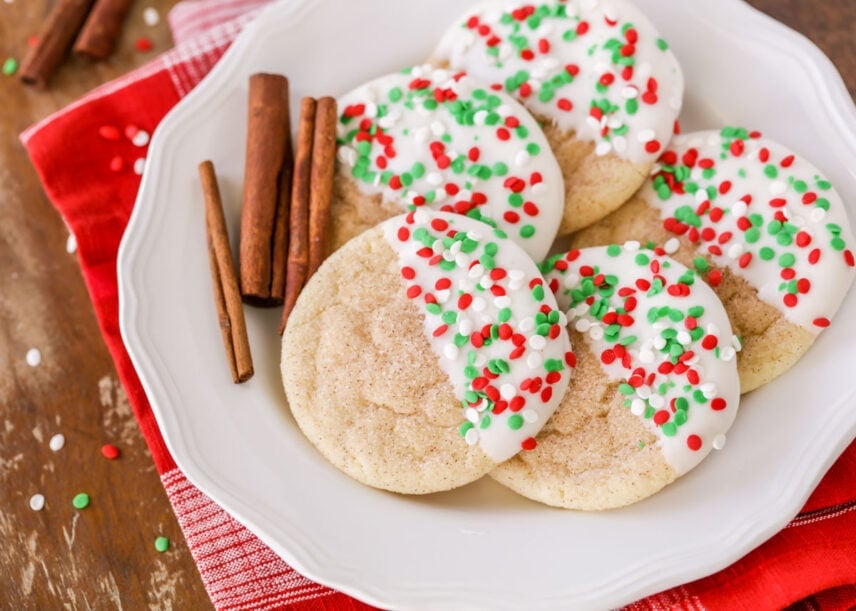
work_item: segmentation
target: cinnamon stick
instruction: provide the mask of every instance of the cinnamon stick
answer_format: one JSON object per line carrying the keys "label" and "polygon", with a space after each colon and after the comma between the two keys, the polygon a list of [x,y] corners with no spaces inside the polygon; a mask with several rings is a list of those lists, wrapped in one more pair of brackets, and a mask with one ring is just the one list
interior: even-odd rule
{"label": "cinnamon stick", "polygon": [[309,259],[309,211],[312,157],[316,112],[316,101],[310,97],[302,98],[296,146],[289,227],[289,241],[284,306],[279,331],[280,335],[283,333],[290,313],[305,282]]}
{"label": "cinnamon stick", "polygon": [[286,127],[284,160],[280,174],[278,190],[278,201],[275,218],[273,240],[271,294],[284,297],[285,293],[287,262],[289,239],[289,219],[294,163],[294,156],[292,148],[290,122],[290,118]]}
{"label": "cinnamon stick", "polygon": [[73,49],[75,54],[94,60],[103,60],[110,56],[113,52],[125,21],[130,10],[133,0],[96,0],[76,41]]}
{"label": "cinnamon stick", "polygon": [[239,288],[232,257],[222,204],[213,163],[206,160],[200,164],[198,169],[205,201],[206,232],[212,280],[220,327],[226,353],[234,383],[241,383],[251,378],[254,372]]}
{"label": "cinnamon stick", "polygon": [[312,154],[309,229],[309,257],[306,281],[312,276],[326,257],[328,228],[330,221],[330,208],[332,196],[336,149],[337,108],[335,99],[331,97],[322,97],[317,102]]}
{"label": "cinnamon stick", "polygon": [[91,8],[92,0],[57,0],[48,15],[37,35],[38,41],[36,45],[30,48],[21,65],[20,78],[23,83],[44,87],[67,54]]}
{"label": "cinnamon stick", "polygon": [[[278,210],[287,205],[287,200],[280,196],[281,175],[286,157],[290,127],[288,100],[288,82],[285,76],[259,73],[250,76],[249,89],[248,121],[239,259],[240,265],[241,293],[245,302],[254,305],[269,306],[283,304],[283,288],[273,286],[273,270],[285,267],[286,248],[275,248],[275,239],[281,239],[285,231],[275,232]],[[274,262],[275,253],[282,258]]]}

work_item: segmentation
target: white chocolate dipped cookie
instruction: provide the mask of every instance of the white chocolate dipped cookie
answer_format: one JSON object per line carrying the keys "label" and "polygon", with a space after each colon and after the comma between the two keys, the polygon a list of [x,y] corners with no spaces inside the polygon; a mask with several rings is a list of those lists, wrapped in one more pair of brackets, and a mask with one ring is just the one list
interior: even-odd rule
{"label": "white chocolate dipped cookie", "polygon": [[451,489],[475,480],[520,451],[536,448],[535,435],[555,410],[568,385],[571,355],[565,319],[534,263],[519,246],[488,225],[463,216],[421,209],[393,218],[351,240],[324,263],[302,291],[284,332],[282,364],[283,380],[291,411],[305,435],[331,463],[359,482],[395,492],[419,494]]}
{"label": "white chocolate dipped cookie", "polygon": [[566,310],[577,357],[576,369],[558,410],[540,433],[537,448],[499,465],[490,476],[524,496],[551,505],[582,510],[599,510],[623,506],[650,496],[699,464],[715,448],[721,448],[738,409],[740,390],[735,358],[736,342],[725,311],[714,292],[691,270],[664,255],[662,250],[642,249],[632,241],[621,247],[616,245],[576,250],[551,258],[541,266],[562,310]]}
{"label": "white chocolate dipped cookie", "polygon": [[639,193],[619,210],[571,238],[574,248],[634,239],[663,245],[677,259],[701,272],[720,297],[743,346],[738,363],[744,393],[772,380],[796,363],[833,318],[854,280],[853,236],[842,199],[816,167],[783,146],[746,129],[729,127],[716,131],[706,131],[676,136]]}
{"label": "white chocolate dipped cookie", "polygon": [[343,96],[338,102],[339,109],[337,167],[332,212],[331,243],[334,250],[354,236],[392,216],[420,206],[477,218],[499,229],[518,244],[535,260],[543,259],[554,239],[562,216],[564,187],[560,169],[538,124],[524,108],[505,93],[493,91],[466,75],[419,65],[372,81]]}
{"label": "white chocolate dipped cookie", "polygon": [[676,58],[647,17],[626,0],[550,0],[536,5],[514,0],[490,0],[479,4],[454,22],[435,51],[432,62],[465,72],[515,96],[540,120],[565,177],[566,203],[559,235],[565,235],[593,223],[621,205],[639,188],[657,157],[671,139],[682,103],[684,78]]}

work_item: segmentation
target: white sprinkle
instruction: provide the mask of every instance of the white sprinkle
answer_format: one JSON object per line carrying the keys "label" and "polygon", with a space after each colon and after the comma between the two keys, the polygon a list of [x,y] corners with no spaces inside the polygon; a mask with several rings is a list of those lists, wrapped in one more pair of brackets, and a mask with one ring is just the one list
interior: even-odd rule
{"label": "white sprinkle", "polygon": [[26,361],[29,366],[34,367],[40,365],[42,359],[41,352],[36,348],[31,348],[26,354]]}
{"label": "white sprinkle", "polygon": [[451,296],[451,291],[448,289],[441,289],[436,292],[435,296],[439,304],[444,304],[448,302]]}
{"label": "white sprinkle", "polygon": [[441,136],[447,132],[446,127],[441,121],[437,120],[431,123],[430,127],[431,131],[434,136]]}
{"label": "white sprinkle", "polygon": [[144,23],[149,26],[155,26],[159,23],[160,19],[159,13],[154,7],[148,7],[144,9],[142,16]]}
{"label": "white sprinkle", "polygon": [[670,108],[674,110],[680,110],[682,107],[682,98],[676,96],[670,98],[669,103]]}
{"label": "white sprinkle", "polygon": [[476,125],[484,125],[488,114],[486,110],[478,110],[473,116],[473,120]]}
{"label": "white sprinkle", "polygon": [[649,398],[652,394],[651,386],[643,385],[636,389],[636,393],[638,397],[644,400]]}
{"label": "white sprinkle", "polygon": [[612,149],[612,145],[607,141],[601,141],[596,145],[595,154],[598,156],[604,156],[608,154]]}
{"label": "white sprinkle", "polygon": [[679,343],[684,346],[688,345],[693,342],[690,333],[684,330],[680,330],[677,334],[676,338]]}
{"label": "white sprinkle", "polygon": [[432,71],[431,76],[431,80],[441,82],[449,79],[449,74],[447,70],[441,68],[437,68]]}
{"label": "white sprinkle", "polygon": [[630,409],[633,414],[637,416],[640,416],[644,414],[646,407],[645,401],[639,398],[636,398],[631,401]]}
{"label": "white sprinkle", "polygon": [[724,448],[726,444],[726,436],[723,434],[719,434],[714,437],[712,443],[712,447],[716,450],[720,450]]}
{"label": "white sprinkle", "polygon": [[731,345],[737,352],[741,351],[742,347],[742,343],[740,339],[737,335],[733,335],[731,339]]}
{"label": "white sprinkle", "polygon": [[824,220],[826,216],[826,211],[821,208],[816,208],[811,211],[809,219],[813,222],[816,223],[820,222]]}
{"label": "white sprinkle", "polygon": [[530,347],[535,350],[543,350],[546,345],[546,341],[544,337],[540,335],[533,335],[528,342]]}
{"label": "white sprinkle", "polygon": [[579,332],[584,333],[588,331],[591,327],[591,323],[588,319],[584,318],[579,318],[575,324],[575,329]]}
{"label": "white sprinkle", "polygon": [[641,130],[637,135],[638,142],[645,143],[650,142],[656,138],[656,132],[652,129],[649,128]]}
{"label": "white sprinkle", "polygon": [[665,347],[666,343],[666,339],[660,335],[658,335],[658,336],[654,338],[653,345],[656,350],[661,350]]}
{"label": "white sprinkle", "polygon": [[420,208],[415,211],[413,218],[415,224],[420,225],[428,223],[429,218],[428,214],[425,210]]}
{"label": "white sprinkle", "polygon": [[540,353],[534,352],[527,355],[527,366],[531,369],[537,369],[542,365],[543,361],[543,357]]}
{"label": "white sprinkle", "polygon": [[494,305],[497,309],[501,309],[511,307],[511,298],[506,295],[495,297],[494,301]]}
{"label": "white sprinkle", "polygon": [[430,185],[435,186],[439,186],[443,181],[443,176],[438,172],[431,172],[426,175],[426,180]]}
{"label": "white sprinkle", "polygon": [[538,413],[532,409],[524,409],[521,413],[524,420],[529,423],[536,423],[539,419]]}
{"label": "white sprinkle", "polygon": [[74,253],[77,249],[77,245],[76,238],[74,234],[70,234],[67,239],[66,246],[66,251],[70,254]]}
{"label": "white sprinkle", "polygon": [[525,167],[529,163],[531,159],[531,155],[525,150],[521,150],[516,154],[515,159],[515,165],[518,167]]}
{"label": "white sprinkle", "polygon": [[346,145],[338,146],[337,153],[337,158],[340,162],[344,163],[348,163],[350,158],[349,152],[353,149]]}
{"label": "white sprinkle", "polygon": [[579,275],[573,272],[569,272],[564,276],[563,281],[564,286],[571,289],[576,287],[579,283],[581,279]]}
{"label": "white sprinkle", "polygon": [[516,394],[516,389],[514,385],[507,383],[500,386],[500,394],[503,399],[508,400],[512,399]]}
{"label": "white sprinkle", "polygon": [[54,434],[49,441],[49,445],[50,449],[54,452],[61,450],[64,446],[65,442],[65,438],[63,434]]}
{"label": "white sprinkle", "polygon": [[545,192],[547,187],[543,181],[531,186],[530,189],[531,193],[536,195]]}
{"label": "white sprinkle", "polygon": [[520,332],[527,333],[535,328],[535,323],[533,317],[529,317],[522,319],[519,326]]}
{"label": "white sprinkle", "polygon": [[425,126],[416,128],[411,132],[415,141],[418,143],[423,143],[427,141],[429,133],[429,129]]}
{"label": "white sprinkle", "polygon": [[487,359],[486,355],[479,351],[472,365],[478,368],[483,366],[487,363]]}
{"label": "white sprinkle", "polygon": [[589,330],[589,335],[592,340],[598,341],[603,338],[604,334],[603,327],[597,324],[593,324]]}
{"label": "white sprinkle", "polygon": [[451,360],[455,360],[459,355],[459,348],[455,344],[451,343],[445,345],[443,351],[444,351],[444,355],[447,359]]}
{"label": "white sprinkle", "polygon": [[468,445],[474,445],[478,442],[479,438],[479,434],[476,428],[473,427],[468,430],[465,435],[465,440]]}
{"label": "white sprinkle", "polygon": [[732,214],[735,218],[739,218],[745,215],[748,209],[748,205],[742,200],[739,200],[731,206],[730,210]]}
{"label": "white sprinkle", "polygon": [[625,250],[632,252],[638,251],[641,245],[639,241],[634,240],[630,240],[625,242],[623,246]]}
{"label": "white sprinkle", "polygon": [[386,129],[390,128],[396,125],[401,115],[397,112],[391,112],[378,120],[378,125],[383,128]]}
{"label": "white sprinkle", "polygon": [[640,362],[645,363],[651,363],[655,361],[655,356],[653,352],[649,349],[640,350],[638,357]]}
{"label": "white sprinkle", "polygon": [[744,252],[744,248],[742,244],[738,242],[735,242],[728,248],[727,252],[727,256],[732,259],[736,259],[740,257]]}
{"label": "white sprinkle", "polygon": [[717,393],[717,387],[715,383],[711,382],[700,384],[699,388],[705,397],[709,399],[714,397]]}
{"label": "white sprinkle", "polygon": [[472,407],[468,407],[465,411],[465,415],[466,419],[473,423],[478,423],[480,419],[480,415],[478,411]]}
{"label": "white sprinkle", "polygon": [[627,148],[627,142],[625,136],[614,136],[612,140],[612,144],[614,149],[617,153],[623,153]]}
{"label": "white sprinkle", "polygon": [[470,318],[459,318],[458,323],[458,330],[462,335],[469,336],[472,332],[473,328],[473,324]]}
{"label": "white sprinkle", "polygon": [[678,239],[673,237],[666,241],[664,245],[664,249],[667,254],[671,254],[676,253],[680,246],[680,243]]}
{"label": "white sprinkle", "polygon": [[721,360],[728,362],[734,359],[736,353],[735,349],[730,346],[724,346],[720,351],[720,356]]}
{"label": "white sprinkle", "polygon": [[481,277],[479,282],[479,286],[483,289],[488,290],[492,287],[494,283],[492,279],[487,274]]}
{"label": "white sprinkle", "polygon": [[146,146],[149,143],[150,137],[149,133],[143,130],[138,130],[132,139],[132,142],[135,146],[140,147]]}
{"label": "white sprinkle", "polygon": [[134,161],[133,169],[134,173],[138,175],[142,175],[144,171],[145,167],[145,158],[139,158]]}
{"label": "white sprinkle", "polygon": [[779,195],[785,193],[787,189],[787,185],[781,181],[772,181],[769,186],[769,190],[772,195]]}
{"label": "white sprinkle", "polygon": [[623,98],[628,99],[632,99],[638,97],[639,92],[637,87],[631,85],[623,88],[620,93]]}
{"label": "white sprinkle", "polygon": [[708,200],[708,195],[706,189],[698,189],[695,194],[694,198],[697,203],[702,203]]}
{"label": "white sprinkle", "polygon": [[34,511],[39,511],[43,509],[45,505],[45,497],[41,494],[35,494],[29,498],[29,507]]}
{"label": "white sprinkle", "polygon": [[519,280],[523,279],[525,274],[522,270],[517,269],[513,269],[508,272],[508,274],[510,279]]}
{"label": "white sprinkle", "polygon": [[505,118],[511,114],[511,109],[509,105],[505,104],[502,104],[498,107],[497,107],[495,112],[501,116],[499,117]]}
{"label": "white sprinkle", "polygon": [[662,408],[665,404],[665,399],[662,395],[658,394],[652,394],[648,401],[651,406],[655,409]]}
{"label": "white sprinkle", "polygon": [[487,305],[484,299],[480,297],[477,297],[473,299],[471,306],[475,312],[483,312],[486,308]]}

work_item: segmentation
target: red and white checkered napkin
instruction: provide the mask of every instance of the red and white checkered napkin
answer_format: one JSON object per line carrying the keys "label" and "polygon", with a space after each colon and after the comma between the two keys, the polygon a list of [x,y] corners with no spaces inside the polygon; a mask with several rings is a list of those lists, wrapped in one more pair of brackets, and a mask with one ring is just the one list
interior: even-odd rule
{"label": "red and white checkered napkin", "polygon": [[[119,333],[116,259],[119,243],[134,204],[140,177],[132,170],[147,150],[128,139],[105,138],[99,128],[133,126],[151,133],[166,113],[204,77],[243,28],[269,0],[190,0],[177,4],[168,17],[177,46],[149,64],[90,93],[86,97],[31,127],[21,136],[48,195],[77,238],[81,267],[103,334],[211,600],[218,609],[364,609],[367,605],[304,578],[186,479],[168,452]],[[651,596],[628,607],[635,610],[675,608],[781,608],[799,601],[802,608],[844,609],[856,605],[856,446],[854,442],[827,475],[802,512],[785,530],[732,566],[712,576]]]}

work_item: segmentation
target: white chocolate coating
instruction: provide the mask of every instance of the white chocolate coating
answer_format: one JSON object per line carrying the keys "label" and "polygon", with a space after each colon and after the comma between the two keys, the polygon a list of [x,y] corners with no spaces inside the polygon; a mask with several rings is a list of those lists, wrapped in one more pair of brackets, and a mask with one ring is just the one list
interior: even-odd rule
{"label": "white chocolate coating", "polygon": [[548,118],[579,139],[596,143],[595,153],[602,155],[613,152],[620,157],[637,163],[653,162],[671,137],[682,103],[684,85],[682,72],[676,58],[648,19],[633,5],[623,0],[553,0],[534,6],[515,0],[489,0],[478,5],[453,23],[435,51],[435,57],[482,80],[500,85],[503,90],[513,94],[536,115]]}
{"label": "white chocolate coating", "polygon": [[420,65],[364,84],[340,98],[338,132],[340,169],[347,170],[366,194],[381,194],[384,200],[397,203],[403,211],[414,205],[472,216],[499,227],[537,261],[544,257],[556,235],[564,206],[564,185],[560,169],[539,125],[529,113],[509,96],[495,91],[467,76]]}
{"label": "white chocolate coating", "polygon": [[568,385],[571,370],[566,361],[571,351],[564,316],[557,308],[556,301],[531,259],[514,242],[496,235],[496,230],[480,222],[458,215],[422,210],[390,219],[383,224],[384,236],[397,254],[409,297],[425,309],[425,331],[442,369],[447,373],[461,402],[464,421],[459,431],[468,444],[478,443],[487,456],[499,464],[522,450],[535,448],[535,436],[556,408]]}
{"label": "white chocolate coating", "polygon": [[626,396],[625,404],[657,437],[657,443],[668,463],[681,475],[692,469],[717,445],[721,446],[738,410],[740,391],[735,352],[739,347],[723,306],[713,291],[692,271],[662,253],[640,248],[638,243],[629,242],[624,246],[598,247],[572,251],[552,258],[545,263],[546,277],[571,325],[585,336],[590,348],[610,378],[620,382],[619,391]]}

